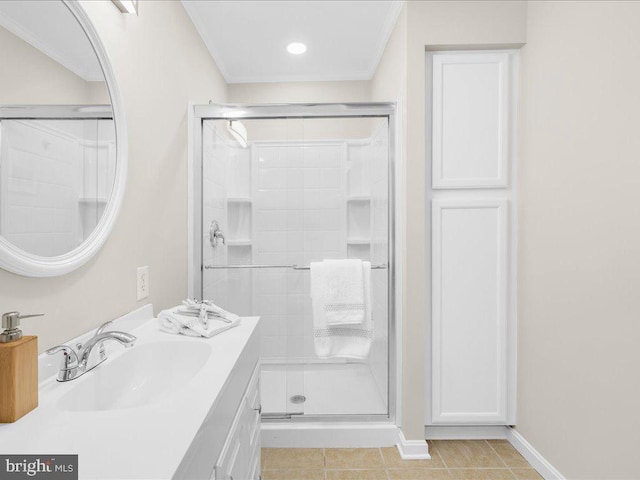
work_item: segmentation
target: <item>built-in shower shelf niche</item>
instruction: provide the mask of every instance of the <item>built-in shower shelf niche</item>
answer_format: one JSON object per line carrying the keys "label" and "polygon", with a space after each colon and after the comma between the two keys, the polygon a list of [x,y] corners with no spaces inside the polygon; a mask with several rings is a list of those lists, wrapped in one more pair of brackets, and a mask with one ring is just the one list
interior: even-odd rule
{"label": "built-in shower shelf niche", "polygon": [[360,240],[365,239],[370,241],[371,235],[371,205],[370,201],[347,201],[347,239]]}
{"label": "built-in shower shelf niche", "polygon": [[80,197],[78,200],[78,240],[81,244],[91,233],[94,230],[102,216],[106,207],[107,199],[103,198]]}
{"label": "built-in shower shelf niche", "polygon": [[369,195],[351,195],[347,197],[347,236],[346,240],[347,246],[347,258],[358,259],[365,261],[370,261],[371,255],[371,218],[371,200]]}
{"label": "built-in shower shelf niche", "polygon": [[370,261],[371,257],[371,249],[369,243],[351,243],[347,242],[347,258],[352,259],[359,259],[365,261]]}
{"label": "built-in shower shelf niche", "polygon": [[227,199],[227,216],[228,220],[227,245],[250,245],[252,238],[252,203],[250,197],[232,197]]}
{"label": "built-in shower shelf niche", "polygon": [[250,239],[227,239],[226,242],[227,246],[231,247],[250,246],[252,245],[252,240]]}

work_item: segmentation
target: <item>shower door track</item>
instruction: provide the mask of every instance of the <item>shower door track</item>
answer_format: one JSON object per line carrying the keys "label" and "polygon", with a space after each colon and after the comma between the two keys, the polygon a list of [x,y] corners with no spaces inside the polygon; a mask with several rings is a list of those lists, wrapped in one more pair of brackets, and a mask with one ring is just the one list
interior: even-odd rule
{"label": "shower door track", "polygon": [[337,423],[367,422],[390,423],[395,422],[389,415],[379,414],[313,414],[292,412],[290,413],[261,413],[261,420],[265,423],[275,423],[283,421],[302,423],[324,422]]}
{"label": "shower door track", "polygon": [[[369,103],[340,103],[258,104],[223,104],[193,105],[194,128],[192,142],[194,164],[192,174],[203,176],[202,151],[202,129],[204,120],[276,119],[333,118],[349,117],[356,118],[386,118],[388,122],[388,260],[388,265],[372,265],[372,269],[386,269],[388,277],[388,311],[389,325],[387,374],[388,378],[387,404],[389,412],[385,415],[377,414],[342,414],[338,415],[306,414],[287,414],[283,417],[271,420],[266,415],[264,420],[271,421],[284,420],[300,422],[327,421],[350,422],[383,422],[395,424],[397,416],[398,368],[398,341],[396,329],[396,294],[395,271],[396,248],[395,243],[396,219],[395,203],[396,127],[396,104],[392,102],[373,102]],[[202,271],[211,268],[290,268],[298,270],[307,270],[309,266],[283,265],[240,265],[216,266],[203,264],[202,240],[203,236],[202,199],[202,183],[195,181],[191,200],[193,216],[190,244],[193,253],[190,266],[193,282],[192,291],[202,295]]]}

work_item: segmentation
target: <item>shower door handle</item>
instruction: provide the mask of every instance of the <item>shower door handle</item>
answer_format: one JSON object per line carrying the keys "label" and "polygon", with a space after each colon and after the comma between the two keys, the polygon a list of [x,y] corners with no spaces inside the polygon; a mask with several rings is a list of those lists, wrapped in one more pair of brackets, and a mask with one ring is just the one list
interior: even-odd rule
{"label": "shower door handle", "polygon": [[224,246],[225,242],[225,238],[223,233],[219,226],[218,222],[214,219],[210,224],[209,230],[210,242],[212,247],[217,247],[219,240]]}

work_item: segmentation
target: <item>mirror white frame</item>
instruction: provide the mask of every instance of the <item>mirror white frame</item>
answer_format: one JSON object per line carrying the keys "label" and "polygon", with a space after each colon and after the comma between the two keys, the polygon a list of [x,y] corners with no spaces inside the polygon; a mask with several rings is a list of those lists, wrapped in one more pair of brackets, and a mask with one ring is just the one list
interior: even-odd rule
{"label": "mirror white frame", "polygon": [[31,254],[15,246],[0,236],[0,268],[20,275],[32,277],[48,277],[64,275],[82,266],[98,252],[108,237],[115,223],[122,203],[126,185],[127,163],[127,136],[124,109],[114,73],[104,46],[89,17],[78,0],[60,0],[72,13],[83,29],[97,56],[104,75],[112,106],[116,135],[116,168],[113,188],[101,219],[91,235],[81,244],[70,252],[54,257],[45,257]]}

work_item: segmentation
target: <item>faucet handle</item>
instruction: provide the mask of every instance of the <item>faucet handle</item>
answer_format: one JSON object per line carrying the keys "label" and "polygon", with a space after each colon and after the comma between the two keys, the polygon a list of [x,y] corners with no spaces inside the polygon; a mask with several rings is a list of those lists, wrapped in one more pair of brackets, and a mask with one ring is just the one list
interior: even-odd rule
{"label": "faucet handle", "polygon": [[57,353],[62,352],[64,356],[61,368],[67,369],[77,366],[77,362],[78,358],[76,353],[74,349],[68,346],[64,345],[59,345],[46,350],[46,354],[50,355],[54,355]]}
{"label": "faucet handle", "polygon": [[49,355],[53,355],[59,352],[61,352],[66,356],[72,356],[72,357],[76,356],[76,352],[73,349],[73,348],[66,345],[60,345],[56,346],[46,350],[45,353]]}
{"label": "faucet handle", "polygon": [[76,353],[71,347],[64,345],[59,345],[46,350],[47,355],[53,355],[59,352],[62,352],[64,356],[60,365],[60,369],[58,373],[58,381],[67,381],[76,377],[78,365],[78,358]]}

